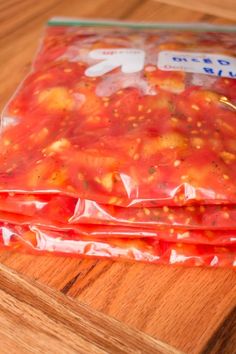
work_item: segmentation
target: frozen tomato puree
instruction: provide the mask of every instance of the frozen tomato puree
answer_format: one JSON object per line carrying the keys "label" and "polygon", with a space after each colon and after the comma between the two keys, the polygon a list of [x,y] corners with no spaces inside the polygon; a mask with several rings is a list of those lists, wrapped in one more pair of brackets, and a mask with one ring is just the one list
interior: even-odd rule
{"label": "frozen tomato puree", "polygon": [[196,230],[236,230],[236,205],[192,205],[180,207],[169,206],[147,208],[149,207],[136,207],[128,208],[110,205],[104,205],[93,201],[78,199],[72,197],[55,194],[45,195],[20,194],[2,193],[0,196],[0,215],[6,213],[30,218],[31,223],[35,223],[41,220],[48,225],[52,226],[56,223],[64,224],[65,227],[72,227],[76,225],[90,224],[95,226],[100,224],[105,225],[139,227],[140,231],[147,228],[157,229],[166,228]]}
{"label": "frozen tomato puree", "polygon": [[50,22],[30,73],[18,89],[2,114],[0,148],[0,188],[2,192],[16,191],[20,193],[57,193],[92,200],[100,203],[124,206],[134,206],[141,203],[145,206],[184,204],[188,203],[215,204],[236,202],[236,126],[235,33],[223,29],[201,31],[193,29],[162,29],[158,25],[118,24],[113,25],[98,23],[89,25],[85,22],[65,22]]}
{"label": "frozen tomato puree", "polygon": [[76,204],[73,214],[67,221],[71,224],[100,224],[123,225],[127,225],[133,227],[147,228],[160,227],[184,228],[188,229],[207,230],[236,230],[236,205],[192,205],[181,207],[172,206],[172,207],[165,206],[161,207],[126,208],[117,206],[99,204],[93,201],[79,199]]}
{"label": "frozen tomato puree", "polygon": [[158,264],[172,264],[192,266],[227,267],[231,267],[235,266],[236,258],[236,249],[235,245],[222,246],[204,245],[198,245],[169,242],[150,237],[145,239],[105,238],[93,238],[76,235],[72,232],[53,231],[45,228],[33,226],[27,226],[21,227],[14,225],[9,224],[5,225],[0,225],[0,247],[9,248],[18,252],[24,252],[36,254],[45,254],[50,253],[83,257],[109,258],[114,260],[137,261]]}
{"label": "frozen tomato puree", "polygon": [[49,219],[38,216],[33,219],[28,216],[4,212],[0,212],[0,224],[3,223],[5,227],[9,224],[15,225],[18,231],[23,227],[31,227],[33,226],[46,228],[51,231],[62,231],[71,235],[71,240],[78,236],[92,238],[107,238],[111,239],[116,238],[135,239],[152,238],[157,240],[161,240],[173,242],[179,242],[189,244],[224,245],[236,244],[236,230],[198,230],[182,228],[175,228],[170,226],[166,227],[161,226],[157,227],[143,228],[118,225],[111,225],[75,224],[64,223],[58,220],[52,223]]}

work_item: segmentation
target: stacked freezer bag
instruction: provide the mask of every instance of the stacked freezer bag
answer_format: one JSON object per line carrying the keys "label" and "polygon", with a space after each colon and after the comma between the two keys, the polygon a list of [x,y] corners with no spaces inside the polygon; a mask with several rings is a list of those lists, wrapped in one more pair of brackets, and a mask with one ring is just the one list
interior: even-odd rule
{"label": "stacked freezer bag", "polygon": [[52,252],[63,254],[143,261],[152,263],[218,266],[236,266],[236,50],[235,27],[203,25],[190,25],[88,21],[57,18],[49,21],[42,43],[32,66],[31,72],[22,83],[3,111],[1,119],[0,160],[0,222],[1,246],[19,251],[38,253]]}

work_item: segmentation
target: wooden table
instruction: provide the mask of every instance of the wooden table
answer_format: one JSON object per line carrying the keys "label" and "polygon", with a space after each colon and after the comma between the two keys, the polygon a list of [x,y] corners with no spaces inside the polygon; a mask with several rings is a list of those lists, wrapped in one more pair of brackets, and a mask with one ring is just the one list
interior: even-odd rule
{"label": "wooden table", "polygon": [[[1,353],[53,353],[121,353],[153,353],[175,353],[179,350],[185,353],[236,353],[236,276],[233,270],[220,269],[216,270],[206,269],[165,267],[139,264],[128,264],[109,261],[88,260],[46,256],[36,257],[1,251],[0,256],[0,263],[29,277],[27,283],[2,265],[0,269],[0,333]],[[2,106],[13,92],[16,86],[28,71],[45,21],[51,16],[55,15],[159,21],[194,22],[202,21],[206,22],[232,24],[236,16],[236,4],[234,0],[202,0],[196,1],[166,0],[157,1],[151,0],[46,0],[42,1],[24,0],[0,0],[0,37],[1,93],[0,102]],[[96,342],[96,333],[89,333],[100,324],[104,323],[105,342]],[[82,317],[91,319],[84,332],[79,325]],[[126,345],[121,351],[122,341],[114,343],[112,335],[123,340]],[[64,334],[69,338],[67,342],[59,343],[57,339]],[[48,286],[47,289],[31,282],[34,280]],[[73,346],[84,333],[80,346]],[[104,314],[113,317],[122,322],[115,322]],[[43,327],[47,325],[48,331],[46,336]],[[110,333],[114,327],[116,332]],[[58,337],[54,333],[58,330]],[[66,295],[61,297],[60,292]],[[41,316],[37,311],[39,307]],[[156,339],[155,341],[146,334]]]}

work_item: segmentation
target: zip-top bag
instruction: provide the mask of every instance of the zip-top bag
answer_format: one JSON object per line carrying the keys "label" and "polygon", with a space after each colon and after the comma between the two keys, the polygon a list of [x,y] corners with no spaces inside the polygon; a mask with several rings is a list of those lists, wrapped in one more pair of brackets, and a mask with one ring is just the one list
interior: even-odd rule
{"label": "zip-top bag", "polygon": [[236,202],[236,115],[235,111],[236,91],[235,27],[219,26],[176,25],[72,20],[62,18],[49,21],[42,43],[30,72],[4,110],[1,122],[0,157],[0,191],[26,193],[59,193],[107,204],[126,206],[145,205],[151,207],[159,205],[180,205],[188,203],[217,204]]}

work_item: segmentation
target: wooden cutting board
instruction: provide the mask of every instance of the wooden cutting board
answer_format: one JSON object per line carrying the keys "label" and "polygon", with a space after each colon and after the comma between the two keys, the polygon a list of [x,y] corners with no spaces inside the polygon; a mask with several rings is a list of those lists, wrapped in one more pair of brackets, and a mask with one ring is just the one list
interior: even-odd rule
{"label": "wooden cutting board", "polygon": [[[109,315],[132,327],[159,340],[171,346],[185,353],[236,353],[236,275],[233,270],[221,269],[205,269],[156,266],[152,265],[119,263],[105,260],[96,260],[47,256],[35,256],[15,254],[3,250],[0,254],[0,262],[33,280],[59,291],[65,295],[73,298],[74,311],[80,311],[82,305],[91,310],[98,310],[105,315]],[[222,4],[216,0],[190,1],[166,0],[162,1],[148,0],[95,0],[50,0],[44,1],[22,0],[0,0],[0,65],[1,73],[0,90],[1,94],[0,101],[2,107],[29,69],[31,60],[36,49],[45,21],[51,16],[55,15],[159,21],[192,22],[204,21],[205,22],[234,24],[232,20],[236,18],[236,6],[234,0],[225,0]],[[19,286],[17,275],[12,277],[7,269],[3,267],[0,271],[0,303],[1,321],[0,342],[4,344],[4,353],[12,350],[10,338],[13,334],[8,315],[10,310],[5,304],[19,300],[17,304],[23,307],[11,318],[16,327],[23,325],[17,318],[26,316],[27,308],[24,304],[24,286]],[[123,335],[126,330],[121,325],[120,335],[127,343],[127,352],[138,352],[138,347],[131,351],[132,343]],[[24,350],[16,348],[15,353],[37,352],[36,347],[32,348],[29,343]],[[109,347],[109,340],[103,350],[110,353],[119,353],[117,347]],[[74,352],[61,347],[55,342],[55,352],[60,353]],[[11,291],[4,294],[6,280],[14,285]],[[20,336],[27,342],[28,331],[22,330]],[[98,353],[97,342],[87,352]],[[49,345],[39,352],[53,353]],[[49,288],[43,288],[44,294],[53,296]],[[113,326],[108,322],[107,338],[110,338],[109,326]],[[30,320],[39,315],[34,311]],[[140,345],[140,352],[145,353],[144,347]],[[4,332],[9,341],[3,341]],[[135,337],[136,333],[131,330],[130,335]],[[15,348],[19,342],[15,340]],[[40,306],[47,306],[42,302]],[[35,307],[39,306],[36,300]],[[38,336],[42,335],[39,329]],[[93,326],[92,321],[88,326]],[[4,328],[4,323],[9,325]],[[195,10],[199,7],[199,12]],[[61,321],[61,317],[56,321]]]}
{"label": "wooden cutting board", "polygon": [[1,277],[0,288],[0,299],[1,303],[0,310],[0,324],[1,354],[10,353],[8,352],[21,353],[31,352],[38,353],[66,353],[70,354],[77,353],[85,354],[90,353],[97,353],[101,354],[112,353],[121,354],[142,352],[144,354],[181,354],[181,352],[170,346],[128,326],[89,307],[84,304],[76,302],[59,292],[28,279],[4,266],[0,264],[0,273]]}

